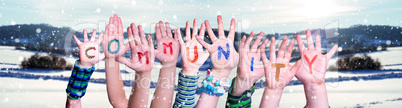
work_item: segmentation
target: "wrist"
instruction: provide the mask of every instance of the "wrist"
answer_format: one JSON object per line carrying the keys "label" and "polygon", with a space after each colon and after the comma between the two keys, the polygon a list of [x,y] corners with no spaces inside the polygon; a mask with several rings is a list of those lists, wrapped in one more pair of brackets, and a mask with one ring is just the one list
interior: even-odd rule
{"label": "wrist", "polygon": [[319,108],[329,107],[328,99],[327,94],[326,87],[325,83],[319,83],[321,84],[314,83],[310,83],[308,84],[304,84],[304,89],[307,102],[306,105],[308,107],[321,107]]}
{"label": "wrist", "polygon": [[303,83],[304,88],[310,90],[316,90],[325,88],[325,83]]}
{"label": "wrist", "polygon": [[162,66],[162,68],[165,67],[176,67],[177,60],[173,60],[175,61],[167,62],[160,62]]}
{"label": "wrist", "polygon": [[241,78],[236,77],[234,82],[233,85],[234,86],[232,91],[231,92],[232,95],[237,96],[241,96],[243,92],[247,90],[252,88],[254,86],[254,82],[252,82],[240,79]]}
{"label": "wrist", "polygon": [[142,76],[144,76],[151,75],[151,71],[135,71],[135,74]]}
{"label": "wrist", "polygon": [[274,95],[272,96],[276,95],[274,96],[279,96],[283,93],[283,89],[285,88],[264,88],[269,91],[269,93],[268,91],[269,95]]}
{"label": "wrist", "polygon": [[93,64],[89,63],[84,63],[80,61],[79,60],[78,65],[82,68],[87,68],[88,69],[93,67]]}
{"label": "wrist", "polygon": [[198,69],[194,68],[184,68],[183,67],[182,72],[184,75],[189,75],[193,76],[197,75],[198,71]]}
{"label": "wrist", "polygon": [[264,94],[262,98],[263,98],[261,103],[260,106],[261,107],[275,108],[279,107],[280,100],[283,92],[283,89],[271,89],[266,87],[264,91]]}
{"label": "wrist", "polygon": [[211,71],[211,75],[212,75],[215,77],[213,78],[221,81],[226,81],[229,75],[231,70],[223,69],[212,69]]}
{"label": "wrist", "polygon": [[242,91],[243,92],[239,95],[234,95],[233,93],[235,88],[234,87],[236,83],[235,80],[236,78],[232,80],[232,86],[229,91],[228,96],[226,103],[226,107],[231,107],[229,108],[236,107],[251,107],[252,100],[251,98],[255,90],[255,86],[253,83],[253,86],[249,89]]}

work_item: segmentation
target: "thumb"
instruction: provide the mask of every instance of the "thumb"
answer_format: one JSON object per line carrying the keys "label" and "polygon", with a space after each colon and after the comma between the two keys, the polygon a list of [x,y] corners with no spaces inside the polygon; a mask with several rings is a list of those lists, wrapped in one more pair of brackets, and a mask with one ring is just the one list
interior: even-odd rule
{"label": "thumb", "polygon": [[116,58],[116,62],[117,61],[126,65],[126,66],[130,66],[131,64],[130,60],[122,56],[120,56]]}
{"label": "thumb", "polygon": [[291,67],[290,71],[294,76],[299,68],[300,68],[301,64],[301,60],[299,60]]}

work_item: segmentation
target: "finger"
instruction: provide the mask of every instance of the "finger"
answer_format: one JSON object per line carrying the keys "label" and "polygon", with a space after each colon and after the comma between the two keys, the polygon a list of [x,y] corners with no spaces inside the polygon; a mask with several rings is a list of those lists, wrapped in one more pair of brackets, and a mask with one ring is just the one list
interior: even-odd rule
{"label": "finger", "polygon": [[[114,22],[114,17],[110,17],[109,22],[108,26],[109,25],[108,27],[107,25],[108,35],[108,36],[113,34],[114,30],[112,31],[110,31],[111,27],[115,27]],[[112,25],[114,26],[111,26]]]}
{"label": "finger", "polygon": [[196,36],[197,41],[205,48],[209,51],[211,50],[210,47],[211,46],[198,36]]}
{"label": "finger", "polygon": [[180,42],[179,33],[178,35],[178,30],[176,29],[174,29],[174,36],[175,40],[177,40],[178,41],[180,46],[183,44]]}
{"label": "finger", "polygon": [[271,38],[270,51],[270,61],[275,62],[276,62],[275,48],[275,41],[276,41],[274,37]]}
{"label": "finger", "polygon": [[173,38],[173,37],[170,26],[168,22],[165,22],[165,24],[167,31],[167,36],[171,38]]}
{"label": "finger", "polygon": [[262,57],[262,60],[264,65],[268,63],[268,61],[265,51],[266,51],[265,48],[268,43],[269,43],[269,39],[267,39],[260,45],[259,50],[260,48],[260,53]]}
{"label": "finger", "polygon": [[110,25],[108,23],[105,28],[105,35],[109,36],[110,35],[109,32],[110,34],[109,29]]}
{"label": "finger", "polygon": [[145,36],[146,36],[143,32],[143,30],[141,34],[142,27],[140,24],[138,27],[140,30],[141,28],[140,32],[141,36],[140,34],[141,44],[141,45],[145,45],[145,44],[147,41]]}
{"label": "finger", "polygon": [[77,35],[73,35],[73,38],[77,44],[78,45],[82,44],[81,43],[81,41],[75,36]]}
{"label": "finger", "polygon": [[96,33],[96,29],[93,29],[93,30],[90,41],[94,41],[93,42],[95,41]]}
{"label": "finger", "polygon": [[130,48],[130,44],[128,43],[124,45],[124,43],[121,43],[125,46],[121,49],[123,49],[123,51],[119,51],[118,55],[121,56],[125,54]]}
{"label": "finger", "polygon": [[[118,20],[117,24],[118,24],[117,28],[118,30],[118,34],[123,34],[124,33],[123,30],[123,25],[120,17],[117,17],[117,22]],[[116,14],[116,16],[117,16],[117,15]]]}
{"label": "finger", "polygon": [[119,27],[117,17],[118,17],[117,14],[114,14],[113,19],[113,23],[114,27],[113,25],[114,29],[113,27],[113,32],[111,33],[116,34],[118,33],[118,25]]}
{"label": "finger", "polygon": [[302,54],[304,49],[302,48],[306,48],[304,46],[303,40],[302,42],[300,35],[298,33],[296,37],[297,39],[297,40],[298,47],[300,54]]}
{"label": "finger", "polygon": [[140,39],[137,28],[136,27],[135,23],[131,23],[130,27],[129,28],[130,30],[130,35],[127,35],[130,36],[131,35],[132,38],[133,36],[133,41],[135,41],[135,44],[132,45],[141,44],[140,40],[139,42]]}
{"label": "finger", "polygon": [[217,39],[212,29],[211,28],[208,20],[207,20],[204,22],[209,36],[211,40],[211,42],[213,42]]}
{"label": "finger", "polygon": [[301,61],[300,60],[298,61],[293,65],[289,71],[290,71],[292,75],[295,75],[297,71],[301,65]]}
{"label": "finger", "polygon": [[[129,41],[130,47],[134,47],[136,44],[136,42],[133,36],[132,29],[132,25],[131,27],[127,27],[127,32]],[[135,29],[135,26],[134,27]]]}
{"label": "finger", "polygon": [[282,41],[281,46],[279,48],[277,56],[278,54],[278,58],[283,58],[284,57],[284,53],[286,48],[288,38],[286,35]]}
{"label": "finger", "polygon": [[150,54],[150,59],[151,57],[150,62],[151,66],[154,62],[155,56],[155,52],[153,40],[151,36],[152,35],[147,35],[148,39],[148,44],[150,48],[149,47]]}
{"label": "finger", "polygon": [[336,45],[334,45],[332,49],[326,54],[327,60],[328,60],[333,56],[336,51],[338,47],[337,43]]}
{"label": "finger", "polygon": [[256,52],[258,46],[261,41],[261,40],[263,36],[263,32],[260,32],[258,36],[257,37],[257,38],[254,42],[251,47],[251,52]]}
{"label": "finger", "polygon": [[159,26],[162,38],[165,38],[167,36],[165,28],[165,26],[164,26],[162,21],[159,21]]}
{"label": "finger", "polygon": [[101,33],[100,34],[98,38],[97,43],[100,45],[103,40],[103,35],[105,34]]}
{"label": "finger", "polygon": [[221,15],[219,15],[217,16],[218,28],[218,35],[220,39],[226,38],[225,37],[223,23]]}
{"label": "finger", "polygon": [[319,35],[316,35],[315,38],[315,46],[316,50],[320,51],[321,53],[321,40]]}
{"label": "finger", "polygon": [[194,19],[193,24],[193,30],[192,35],[192,39],[195,39],[195,37],[198,33],[198,20],[196,19]]}
{"label": "finger", "polygon": [[88,40],[87,32],[84,28],[83,32],[84,42],[87,42]]}
{"label": "finger", "polygon": [[100,53],[98,60],[100,61],[104,59],[105,58],[105,54],[104,53]]}
{"label": "finger", "polygon": [[308,29],[307,28],[306,35],[308,45],[308,49],[310,50],[314,50],[314,46],[311,34],[311,31]]}
{"label": "finger", "polygon": [[145,44],[146,40],[145,40],[145,36],[146,36],[141,25],[139,25],[138,28],[140,35],[139,37],[141,37],[137,39],[139,43],[139,39],[141,38],[144,38],[144,40],[142,39],[140,40],[142,40],[141,43],[142,45]]}
{"label": "finger", "polygon": [[113,24],[113,21],[114,17],[113,16],[109,18],[109,24]]}
{"label": "finger", "polygon": [[148,41],[148,46],[152,48],[153,50],[154,46],[153,41],[152,42],[152,37],[149,35],[147,35]]}
{"label": "finger", "polygon": [[[240,43],[239,47],[239,51],[240,55],[241,55],[242,55],[245,48],[244,45],[245,47],[245,41],[247,40],[245,35],[243,35],[243,36]],[[239,56],[241,57],[243,56]]]}
{"label": "finger", "polygon": [[250,44],[255,34],[253,30],[248,37],[247,36],[246,42],[244,46],[247,50],[248,51],[250,51]]}
{"label": "finger", "polygon": [[132,61],[124,57],[120,56],[115,60],[126,65],[127,66],[131,66],[131,62],[129,61]]}
{"label": "finger", "polygon": [[[175,36],[177,36],[176,39],[178,39],[180,44],[183,45],[184,45],[184,41],[183,41],[180,29],[176,29],[175,34]],[[178,35],[176,35],[176,34],[177,34]]]}
{"label": "finger", "polygon": [[230,26],[229,31],[228,38],[232,40],[234,40],[235,34],[236,29],[235,28],[236,25],[234,17],[233,19],[232,17]]}
{"label": "finger", "polygon": [[190,34],[191,36],[190,29],[190,23],[188,20],[186,23],[186,32],[184,33],[186,33],[185,37],[185,41],[188,42],[190,41]]}
{"label": "finger", "polygon": [[203,23],[202,22],[200,30],[199,35],[201,38],[202,39],[204,39],[205,31],[205,24]]}
{"label": "finger", "polygon": [[291,55],[294,47],[295,41],[292,39],[289,45],[285,54],[284,58],[290,61]]}
{"label": "finger", "polygon": [[159,26],[159,23],[156,23],[155,26],[155,34],[158,41],[160,38],[162,38],[161,33]]}

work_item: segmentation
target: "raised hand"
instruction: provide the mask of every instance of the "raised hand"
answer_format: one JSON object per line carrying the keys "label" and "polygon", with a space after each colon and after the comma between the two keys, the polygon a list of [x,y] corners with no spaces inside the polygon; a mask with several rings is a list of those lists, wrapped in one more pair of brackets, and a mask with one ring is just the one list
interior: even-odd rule
{"label": "raised hand", "polygon": [[112,17],[110,17],[109,22],[110,23],[106,26],[105,33],[105,38],[102,44],[104,49],[105,55],[108,58],[114,58],[118,56],[123,55],[129,48],[129,44],[124,45],[123,27],[122,22],[120,16],[119,18],[116,14]]}
{"label": "raised hand", "polygon": [[238,65],[239,59],[239,55],[235,49],[234,48],[234,41],[235,31],[235,19],[231,20],[230,28],[227,38],[225,35],[223,25],[222,18],[219,14],[217,18],[218,26],[218,34],[219,38],[217,38],[212,30],[208,21],[206,19],[205,23],[208,34],[209,35],[212,42],[212,45],[210,45],[204,41],[202,37],[200,36],[196,36],[197,41],[200,42],[201,45],[206,48],[211,56],[211,60],[213,64],[213,69],[211,70],[216,71],[212,74],[218,78],[227,78],[230,73],[231,70]]}
{"label": "raised hand", "polygon": [[[218,80],[221,82],[225,82],[231,71],[234,68],[238,65],[239,59],[239,55],[235,49],[234,50],[234,45],[235,27],[235,21],[233,18],[231,21],[230,28],[227,38],[225,35],[223,25],[222,18],[219,14],[217,17],[218,27],[218,32],[219,38],[216,37],[213,31],[210,26],[209,22],[206,19],[205,23],[208,34],[212,42],[212,45],[210,45],[204,41],[202,37],[200,36],[196,36],[197,41],[204,47],[208,50],[213,66],[212,70],[210,74],[211,75],[213,76],[213,80]],[[207,95],[209,94],[203,92],[200,96],[196,107],[205,107],[209,108],[212,107],[216,107],[219,97],[211,95]]]}
{"label": "raised hand", "polygon": [[[151,35],[147,35],[148,41],[147,40],[144,32],[141,25],[138,26],[138,30],[137,30],[136,26],[133,22],[130,27],[127,28],[127,32],[129,40],[129,43],[131,51],[131,60],[121,56],[116,60],[123,63],[127,66],[137,72],[150,72],[152,69],[154,63],[155,55],[154,51],[155,52],[153,43]],[[138,32],[139,29],[139,34]]]}
{"label": "raised hand", "polygon": [[180,29],[176,29],[174,35],[175,33],[175,38],[179,41],[180,45],[181,52],[181,56],[183,67],[183,74],[192,75],[196,75],[198,71],[198,70],[208,58],[209,54],[207,50],[203,51],[202,45],[197,41],[195,37],[199,36],[203,39],[204,39],[205,27],[204,23],[201,24],[201,26],[199,34],[197,36],[198,30],[198,23],[197,19],[194,19],[193,26],[193,31],[191,35],[190,30],[190,23],[188,20],[186,23],[186,37],[185,35],[186,42],[183,41],[180,31]]}
{"label": "raised hand", "polygon": [[313,42],[310,29],[309,31],[308,29],[306,32],[308,46],[308,50],[306,49],[305,48],[303,43],[300,37],[300,35],[297,35],[297,41],[300,53],[301,53],[301,66],[297,73],[296,72],[296,77],[303,83],[309,83],[320,84],[325,82],[325,75],[328,63],[328,62],[335,52],[338,47],[338,45],[334,45],[332,49],[325,55],[321,55],[321,42],[319,34],[315,36],[315,49]]}
{"label": "raised hand", "polygon": [[268,41],[266,41],[261,45],[259,49],[261,50],[262,60],[264,65],[265,71],[265,75],[267,87],[270,89],[276,89],[283,90],[283,89],[292,79],[295,76],[296,72],[300,65],[300,62],[298,62],[294,65],[293,66],[289,64],[292,52],[295,42],[294,40],[291,41],[287,49],[286,48],[288,38],[289,37],[285,36],[278,51],[277,57],[276,58],[275,49],[275,41],[276,41],[274,37],[271,38],[270,51],[270,60],[268,60],[266,55],[265,52],[265,47],[268,43]]}
{"label": "raised hand", "polygon": [[94,29],[91,36],[91,38],[88,42],[87,30],[83,30],[83,32],[84,42],[82,42],[74,35],[73,34],[73,38],[77,44],[79,48],[79,50],[80,64],[84,67],[86,67],[91,68],[92,66],[105,58],[105,56],[104,54],[99,52],[99,46],[101,41],[102,43],[103,33],[100,34],[98,40],[95,41],[96,34],[96,30]]}
{"label": "raised hand", "polygon": [[251,33],[246,40],[246,36],[243,36],[240,43],[239,48],[240,60],[234,85],[235,85],[233,91],[232,89],[232,94],[237,96],[241,96],[244,91],[251,88],[255,82],[261,78],[264,74],[264,69],[261,64],[260,61],[261,55],[260,50],[262,49],[257,49],[258,46],[261,41],[263,34],[261,31],[256,39],[252,44],[250,48],[250,44],[255,34],[256,33],[252,32]]}
{"label": "raised hand", "polygon": [[170,26],[168,22],[165,23],[166,27],[166,30],[162,21],[158,21],[160,22],[155,25],[156,38],[157,40],[156,59],[157,59],[162,63],[160,64],[167,66],[171,66],[176,65],[177,57],[178,59],[179,48],[179,44],[177,40],[173,39]]}
{"label": "raised hand", "polygon": [[265,47],[268,43],[268,41],[266,41],[261,45],[259,49],[261,50],[262,59],[264,66],[266,82],[266,87],[264,91],[262,99],[260,105],[260,107],[276,108],[279,107],[279,103],[281,98],[284,87],[289,84],[290,80],[291,81],[295,74],[297,70],[300,66],[300,62],[296,62],[293,66],[289,64],[289,60],[290,60],[293,48],[295,43],[294,40],[291,41],[286,51],[286,47],[288,38],[289,37],[285,36],[280,47],[278,51],[277,57],[276,58],[275,51],[275,38],[273,37],[271,38],[270,51],[270,60],[268,60],[266,55],[265,52]]}
{"label": "raised hand", "polygon": [[314,49],[314,46],[313,41],[310,30],[306,30],[306,34],[308,46],[308,50],[306,50],[302,41],[300,35],[297,35],[297,41],[300,53],[301,53],[301,58],[302,59],[297,62],[301,62],[301,66],[298,70],[296,74],[296,78],[303,83],[304,87],[305,94],[307,102],[305,107],[319,108],[328,107],[329,107],[328,99],[327,94],[325,82],[325,75],[328,63],[328,62],[333,55],[335,53],[338,46],[334,45],[332,49],[325,55],[321,55],[321,43],[320,36],[316,35],[315,44],[316,44]]}

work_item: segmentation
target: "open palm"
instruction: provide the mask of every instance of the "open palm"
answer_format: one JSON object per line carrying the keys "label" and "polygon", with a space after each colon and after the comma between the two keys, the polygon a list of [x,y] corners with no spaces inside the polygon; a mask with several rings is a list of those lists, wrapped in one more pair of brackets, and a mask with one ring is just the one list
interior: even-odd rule
{"label": "open palm", "polygon": [[332,49],[325,55],[321,55],[321,45],[320,36],[316,34],[315,45],[315,49],[313,42],[310,29],[309,31],[308,29],[306,32],[307,41],[308,45],[308,50],[306,49],[305,48],[300,36],[301,35],[297,35],[297,41],[300,53],[301,53],[301,66],[297,73],[296,72],[296,77],[303,83],[313,83],[320,84],[325,82],[325,75],[328,63],[328,62],[335,52],[338,47],[337,45],[334,45]]}
{"label": "open palm", "polygon": [[258,46],[261,41],[263,34],[264,33],[260,32],[257,38],[251,46],[250,48],[250,44],[255,34],[256,33],[252,32],[251,33],[246,40],[246,36],[242,36],[244,37],[242,38],[239,46],[240,62],[239,60],[240,63],[238,67],[238,73],[237,78],[240,78],[242,80],[250,81],[250,83],[253,83],[258,80],[263,76],[264,76],[264,69],[261,64],[260,62],[261,52],[260,54],[260,49],[257,49]]}
{"label": "open palm", "polygon": [[[231,21],[229,33],[227,39],[224,33],[223,23],[222,21],[222,17],[219,15],[217,19],[218,21],[218,32],[219,38],[216,38],[216,37],[210,26],[209,22],[206,19],[205,23],[208,34],[209,35],[212,42],[212,45],[210,45],[203,40],[200,36],[196,36],[197,41],[200,42],[201,45],[206,48],[211,56],[211,60],[213,64],[213,70],[230,70],[237,66],[239,61],[239,55],[235,49],[234,48],[234,42],[233,42],[235,34],[235,21],[233,18]],[[224,73],[220,73],[219,72],[220,76],[227,77],[230,73],[230,71]]]}
{"label": "open palm", "polygon": [[[190,33],[190,23],[188,20],[186,23],[186,37],[185,35],[186,42],[183,41],[180,31],[180,29],[176,29],[174,35],[175,33],[175,38],[179,41],[181,50],[181,56],[183,67],[183,69],[194,69],[189,71],[197,71],[209,57],[209,54],[207,50],[203,51],[203,46],[197,41],[195,37],[197,36],[198,30],[198,23],[197,19],[194,19],[192,36]],[[205,26],[202,22],[200,30],[198,37],[199,35],[203,40],[205,31]]]}
{"label": "open palm", "polygon": [[166,22],[166,30],[162,21],[161,21],[155,25],[155,29],[157,42],[157,46],[156,53],[155,57],[160,61],[162,65],[171,65],[171,66],[175,65],[178,57],[179,49],[179,44],[177,40],[173,39],[172,32],[171,34],[171,29],[169,23]]}
{"label": "open palm", "polygon": [[80,63],[84,65],[91,66],[97,63],[105,58],[104,54],[99,52],[99,47],[101,40],[102,42],[103,33],[100,34],[98,40],[95,41],[96,34],[96,30],[94,29],[91,36],[91,38],[88,42],[87,30],[83,30],[83,34],[84,42],[82,42],[74,35],[73,34],[73,38],[77,44],[79,48],[79,51]]}
{"label": "open palm", "polygon": [[105,38],[103,41],[103,46],[105,54],[105,55],[108,59],[109,57],[114,58],[124,54],[127,49],[129,49],[129,44],[124,45],[123,27],[121,19],[116,14],[112,17],[110,17],[109,22],[110,23],[106,26],[105,33]]}
{"label": "open palm", "polygon": [[135,24],[133,22],[130,27],[127,28],[127,32],[129,40],[130,50],[131,48],[131,59],[128,59],[124,57],[121,56],[116,60],[123,63],[128,67],[132,69],[137,72],[150,72],[152,69],[154,62],[155,57],[154,50],[155,52],[153,43],[152,38],[150,35],[147,36],[148,40],[146,39],[145,34],[140,24],[138,27],[139,33],[138,32]]}
{"label": "open palm", "polygon": [[291,41],[285,53],[286,46],[287,44],[288,38],[289,37],[285,36],[280,47],[278,51],[277,57],[276,58],[275,49],[275,38],[273,37],[271,38],[270,51],[270,60],[268,60],[266,55],[265,52],[265,47],[268,43],[268,41],[266,41],[261,45],[259,49],[261,50],[263,65],[264,63],[265,74],[267,87],[271,89],[283,89],[292,79],[295,75],[296,71],[299,67],[300,66],[300,62],[298,62],[294,65],[293,66],[289,64],[289,60],[290,60],[294,44],[295,44],[294,40]]}

